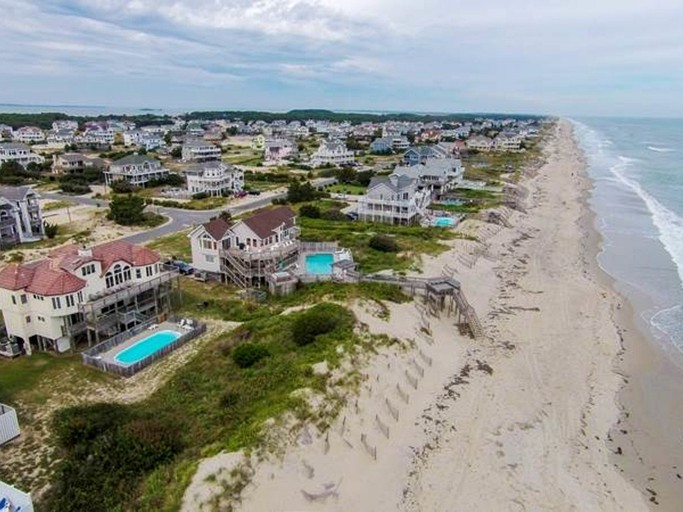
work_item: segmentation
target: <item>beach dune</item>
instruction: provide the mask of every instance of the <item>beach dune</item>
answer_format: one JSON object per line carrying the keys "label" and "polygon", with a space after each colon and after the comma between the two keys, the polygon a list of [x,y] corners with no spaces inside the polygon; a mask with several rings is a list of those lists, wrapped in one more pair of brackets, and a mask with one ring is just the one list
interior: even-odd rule
{"label": "beach dune", "polygon": [[[476,340],[459,335],[452,316],[428,317],[425,330],[423,310],[414,303],[390,306],[390,319],[381,319],[361,303],[354,306],[355,315],[373,331],[411,341],[409,347],[384,346],[361,367],[364,378],[357,400],[351,400],[325,434],[307,427],[281,456],[256,463],[236,509],[245,511],[286,510],[364,511],[547,510],[647,510],[646,498],[626,481],[612,461],[606,437],[620,414],[615,398],[622,382],[612,365],[621,345],[612,316],[620,299],[596,277],[592,261],[596,248],[584,198],[590,187],[581,154],[572,137],[570,124],[560,121],[546,147],[546,164],[524,182],[529,192],[525,212],[512,212],[509,227],[492,230],[482,222],[470,221],[466,229],[483,234],[478,249],[471,241],[455,240],[449,252],[424,259],[424,275],[441,275],[445,268],[453,269],[483,325],[486,336]],[[200,509],[202,504],[186,494],[185,509]]]}

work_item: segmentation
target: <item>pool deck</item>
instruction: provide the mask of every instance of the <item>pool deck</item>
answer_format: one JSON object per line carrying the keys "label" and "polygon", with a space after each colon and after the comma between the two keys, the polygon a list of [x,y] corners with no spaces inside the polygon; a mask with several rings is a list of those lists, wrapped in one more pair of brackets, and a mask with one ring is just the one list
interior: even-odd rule
{"label": "pool deck", "polygon": [[107,363],[124,367],[129,366],[116,360],[115,356],[129,347],[159,331],[169,330],[184,334],[186,330],[174,323],[166,321],[166,322],[159,323],[155,329],[147,329],[134,336],[122,343],[99,355],[99,359],[100,359]]}

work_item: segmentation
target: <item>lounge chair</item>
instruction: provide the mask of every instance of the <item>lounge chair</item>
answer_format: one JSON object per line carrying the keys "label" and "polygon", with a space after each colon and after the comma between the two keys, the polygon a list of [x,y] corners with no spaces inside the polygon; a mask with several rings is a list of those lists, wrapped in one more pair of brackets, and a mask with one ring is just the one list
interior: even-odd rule
{"label": "lounge chair", "polygon": [[148,330],[154,330],[158,328],[159,327],[158,324],[151,324],[148,328]]}

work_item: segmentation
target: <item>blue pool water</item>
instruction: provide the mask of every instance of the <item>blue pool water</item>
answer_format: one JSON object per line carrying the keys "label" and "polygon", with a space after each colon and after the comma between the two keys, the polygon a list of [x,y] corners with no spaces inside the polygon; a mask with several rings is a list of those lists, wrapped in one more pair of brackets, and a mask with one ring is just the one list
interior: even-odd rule
{"label": "blue pool water", "polygon": [[439,227],[450,227],[454,225],[454,219],[453,219],[449,217],[441,217],[434,220],[434,226]]}
{"label": "blue pool water", "polygon": [[177,332],[169,330],[165,330],[156,332],[122,351],[115,356],[115,360],[123,364],[129,365],[135,363],[160,350],[179,338],[181,334]]}
{"label": "blue pool water", "polygon": [[305,256],[306,273],[318,275],[328,275],[332,274],[333,254],[327,253],[318,253],[316,254],[310,254]]}

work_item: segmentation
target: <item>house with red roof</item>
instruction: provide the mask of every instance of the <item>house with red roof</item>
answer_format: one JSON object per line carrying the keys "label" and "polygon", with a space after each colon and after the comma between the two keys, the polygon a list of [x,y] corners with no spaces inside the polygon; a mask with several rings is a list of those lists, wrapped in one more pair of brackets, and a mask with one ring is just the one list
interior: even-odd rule
{"label": "house with red roof", "polygon": [[266,284],[268,276],[274,272],[285,270],[297,263],[299,252],[298,240],[299,230],[296,224],[296,213],[285,205],[271,209],[263,209],[243,219],[231,223],[220,217],[198,226],[188,234],[191,241],[193,264],[195,268],[220,278],[222,281],[233,284],[241,288],[258,287]]}
{"label": "house with red roof", "polygon": [[170,313],[171,297],[178,280],[178,272],[162,264],[157,253],[143,246],[138,246],[122,240],[116,240],[88,248],[71,245],[56,249],[45,259],[24,264],[11,264],[0,270],[0,304],[8,341],[28,354],[35,350],[53,350],[59,352],[76,349],[79,345],[98,343],[147,321],[164,317]]}

